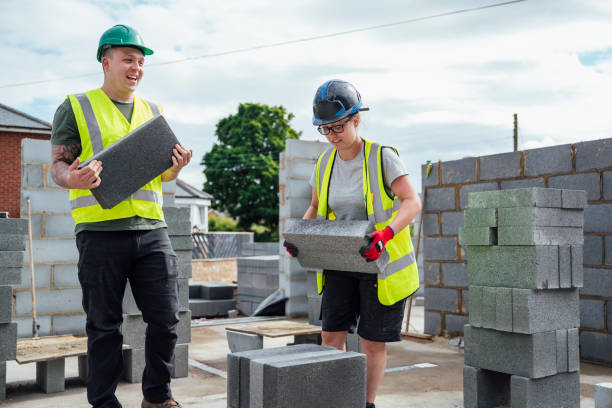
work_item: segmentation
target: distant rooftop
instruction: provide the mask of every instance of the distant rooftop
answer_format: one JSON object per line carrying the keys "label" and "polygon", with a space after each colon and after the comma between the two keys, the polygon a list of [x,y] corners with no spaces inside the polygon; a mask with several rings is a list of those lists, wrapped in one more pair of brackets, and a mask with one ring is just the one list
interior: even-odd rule
{"label": "distant rooftop", "polygon": [[177,189],[175,195],[176,198],[199,198],[203,199],[212,200],[213,196],[203,191],[202,191],[180,179],[176,178]]}
{"label": "distant rooftop", "polygon": [[0,103],[0,129],[5,131],[16,132],[24,132],[33,131],[37,133],[50,133],[52,125],[49,123]]}

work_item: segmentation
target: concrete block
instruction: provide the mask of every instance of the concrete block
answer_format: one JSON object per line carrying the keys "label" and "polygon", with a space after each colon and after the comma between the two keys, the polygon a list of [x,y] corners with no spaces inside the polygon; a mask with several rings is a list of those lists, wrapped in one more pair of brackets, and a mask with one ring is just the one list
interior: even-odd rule
{"label": "concrete block", "polygon": [[177,344],[186,344],[191,342],[191,311],[183,311],[179,313],[179,322],[177,326],[177,336],[178,334]]}
{"label": "concrete block", "polygon": [[550,177],[548,180],[548,187],[553,188],[577,190],[586,190],[588,201],[596,201],[600,200],[600,178],[599,173],[594,172],[592,173],[586,173],[574,174]]}
{"label": "concrete block", "polygon": [[192,263],[188,263],[186,264],[179,264],[178,267],[178,278],[191,278],[192,276]]}
{"label": "concrete block", "polygon": [[437,288],[425,287],[425,310],[432,310],[445,311],[457,313],[458,311],[458,290],[456,289]]}
{"label": "concrete block", "polygon": [[32,165],[22,164],[22,169],[21,182],[22,188],[26,188],[30,187],[39,188],[43,187],[44,178],[43,177],[43,168],[42,164],[36,164]]}
{"label": "concrete block", "polygon": [[583,287],[584,281],[584,272],[583,263],[584,265],[583,256],[583,246],[570,246],[571,256],[571,287]]}
{"label": "concrete block", "polygon": [[[11,321],[17,324],[17,334],[18,338],[30,338],[33,336],[32,317],[30,316],[25,316],[21,317],[14,317]],[[51,315],[43,316],[37,315],[37,323],[39,326],[38,332],[40,336],[51,336]]]}
{"label": "concrete block", "polygon": [[605,168],[612,167],[612,147],[607,139],[599,140],[577,143],[575,144],[576,154],[576,170],[579,171]]}
{"label": "concrete block", "polygon": [[0,286],[0,324],[7,323],[11,322],[12,317],[13,307],[13,303],[12,286]]}
{"label": "concrete block", "polygon": [[68,190],[21,190],[21,214],[27,214],[27,199],[30,198],[31,212],[38,213],[46,212],[71,214]]}
{"label": "concrete block", "polygon": [[512,152],[510,153],[506,153],[487,156],[480,158],[480,180],[491,180],[505,178],[510,178],[519,177],[521,174],[521,152]]}
{"label": "concrete block", "polygon": [[584,286],[580,292],[582,296],[594,296],[609,297],[612,292],[612,270],[608,269],[584,268]]}
{"label": "concrete block", "polygon": [[545,290],[512,289],[512,331],[519,333],[534,333],[560,329],[568,329],[580,326],[579,313],[579,296],[578,289],[562,289],[553,291]]}
{"label": "concrete block", "polygon": [[308,308],[307,297],[298,297],[288,298],[285,304],[285,315],[291,317],[303,317],[307,316],[308,312]]}
{"label": "concrete block", "polygon": [[510,376],[506,374],[469,366],[464,366],[463,371],[463,386],[464,408],[476,408],[495,407],[506,404],[510,402]]}
{"label": "concrete block", "polygon": [[[260,256],[241,257],[237,259],[238,272],[249,273],[272,274],[276,276],[281,268],[279,255],[264,255]],[[291,257],[282,257],[290,262],[289,269],[297,270],[301,270],[302,268],[296,259]],[[286,273],[286,266],[284,270]]]}
{"label": "concrete block", "polygon": [[[42,226],[43,221],[42,220],[42,214],[31,214],[31,225],[32,235],[33,239],[40,238],[41,238],[43,229]],[[26,223],[26,227],[27,229],[27,225]]]}
{"label": "concrete block", "polygon": [[469,291],[464,289],[465,290],[461,290],[462,300],[462,307],[461,309],[462,313],[466,313],[467,314],[469,310]]}
{"label": "concrete block", "polygon": [[439,185],[438,177],[439,171],[439,163],[431,163],[431,170],[428,176],[427,173],[427,164],[421,165],[421,169],[422,187],[428,187],[435,186]]}
{"label": "concrete block", "polygon": [[424,283],[427,285],[440,285],[441,280],[440,279],[440,263],[434,262],[432,263],[428,262],[424,264]]}
{"label": "concrete block", "polygon": [[26,236],[19,234],[5,234],[0,232],[0,251],[25,251],[26,247]]}
{"label": "concrete block", "polygon": [[263,337],[259,335],[240,332],[235,331],[231,330],[226,330],[226,334],[229,346],[231,353],[243,352],[245,351],[263,349]]}
{"label": "concrete block", "polygon": [[464,325],[468,323],[468,317],[461,315],[445,314],[445,330],[452,332],[463,332]]}
{"label": "concrete block", "polygon": [[557,189],[543,188],[528,188],[521,189],[494,191],[488,191],[473,193],[469,194],[468,203],[470,208],[496,208],[519,207],[548,207],[559,208],[562,206],[561,195],[561,190]]}
{"label": "concrete block", "polygon": [[0,401],[2,401],[6,399],[6,362],[4,361],[0,363]]}
{"label": "concrete block", "polygon": [[580,357],[585,360],[612,363],[612,334],[588,331],[580,331]]}
{"label": "concrete block", "polygon": [[[605,238],[604,236],[605,250],[605,264],[608,265],[612,265],[612,236],[606,236]],[[599,238],[601,237],[596,237]]]}
{"label": "concrete block", "polygon": [[28,233],[28,223],[27,219],[11,218],[0,218],[0,233],[5,234],[24,235],[25,237]]}
{"label": "concrete block", "polygon": [[188,279],[177,279],[178,285],[178,303],[179,311],[184,311],[189,310],[189,283]]}
{"label": "concrete block", "polygon": [[601,330],[605,330],[604,307],[605,303],[601,300],[585,299],[580,299],[580,327]]}
{"label": "concrete block", "polygon": [[75,236],[74,232],[75,226],[74,220],[71,215],[51,215],[47,214],[45,217],[45,237],[56,238],[71,238]]}
{"label": "concrete block", "polygon": [[605,171],[602,176],[603,186],[603,199],[606,200],[612,200],[612,171]]}
{"label": "concrete block", "polygon": [[572,171],[572,146],[569,144],[564,145],[526,150],[524,151],[525,157],[525,176],[534,176],[546,174],[554,174]]}
{"label": "concrete block", "polygon": [[76,334],[85,334],[86,319],[86,315],[83,313],[79,314],[71,315],[53,315],[53,335]]}
{"label": "concrete block", "polygon": [[164,218],[168,227],[167,231],[169,236],[190,236],[192,232],[192,226],[190,220],[190,210],[186,207],[163,207]]}
{"label": "concrete block", "polygon": [[558,373],[557,360],[557,353],[568,353],[567,349],[558,349],[557,338],[556,331],[543,332],[527,335],[473,327],[467,324],[464,328],[465,346],[465,364],[471,366],[478,367],[503,373],[533,378],[547,377]]}
{"label": "concrete block", "polygon": [[15,322],[0,324],[0,362],[5,361],[14,360],[16,356],[17,330],[17,323]]}
{"label": "concrete block", "polygon": [[423,259],[428,260],[457,260],[457,248],[458,246],[456,237],[443,237],[441,238],[424,238],[423,245]]}
{"label": "concrete block", "polygon": [[497,228],[483,227],[465,227],[459,229],[459,243],[462,245],[472,246],[479,245],[491,246],[492,245],[497,245],[498,238],[497,235]]}
{"label": "concrete block", "polygon": [[[584,250],[583,254],[584,258],[584,264],[589,265],[603,265],[603,247],[604,237],[598,236],[590,236],[584,235]],[[610,242],[610,250],[605,252],[607,256],[609,252],[610,257],[607,258],[612,265],[612,239]]]}
{"label": "concrete block", "polygon": [[188,301],[188,306],[194,318],[204,317],[227,316],[228,311],[236,308],[236,300],[232,299],[211,300],[203,299],[192,299]]}
{"label": "concrete block", "polygon": [[[308,283],[305,276],[296,276],[281,274],[277,277],[255,274],[252,275],[254,282],[254,287],[260,287],[271,294],[276,289],[281,287],[287,297],[302,296],[307,296],[307,287]],[[270,278],[277,278],[266,284],[266,280],[270,281]],[[263,281],[258,285],[257,280]]]}
{"label": "concrete block", "polygon": [[[43,310],[47,313],[72,312],[82,310],[82,291],[79,287],[78,289],[58,289],[40,290],[36,291],[36,299],[37,309],[39,312]],[[28,291],[16,292],[16,314],[27,314],[32,313],[32,304],[31,293]]]}
{"label": "concrete block", "polygon": [[191,265],[192,263],[192,251],[190,250],[176,250],[174,251],[177,257],[179,265]]}
{"label": "concrete block", "polygon": [[612,232],[612,218],[608,215],[612,213],[612,204],[589,204],[585,209],[585,214],[584,233],[608,233]]}
{"label": "concrete block", "polygon": [[175,347],[175,357],[173,370],[172,374],[172,378],[184,378],[188,377],[189,363],[188,349],[189,345],[187,344],[177,344]]}
{"label": "concrete block", "polygon": [[234,295],[234,286],[218,282],[202,281],[193,281],[189,283],[189,291],[195,290],[193,298],[198,298],[212,300],[233,299]]}
{"label": "concrete block", "polygon": [[606,302],[607,318],[607,330],[612,331],[612,302],[608,301],[610,302]]}
{"label": "concrete block", "polygon": [[433,214],[424,214],[423,223],[423,235],[428,236],[440,235],[438,219],[438,214]]}
{"label": "concrete block", "polygon": [[318,156],[326,151],[330,148],[329,144],[318,141],[310,141],[294,139],[287,139],[285,142],[285,147],[284,154],[286,159],[304,158],[311,159],[318,158]]}
{"label": "concrete block", "polygon": [[469,316],[469,323],[474,327],[483,327],[484,323],[484,314],[485,310],[484,305],[484,286],[479,286],[471,285],[469,288],[470,303]]}
{"label": "concrete block", "polygon": [[485,209],[468,209],[464,211],[464,226],[467,228],[498,227],[497,218],[497,209],[493,208],[487,208]]}
{"label": "concrete block", "polygon": [[307,180],[291,180],[291,182],[285,184],[285,188],[284,193],[286,198],[304,198],[311,199],[312,195],[312,188]]}
{"label": "concrete block", "polygon": [[318,292],[317,281],[317,271],[316,271],[308,270],[310,271],[306,271],[307,282],[306,283],[306,293],[308,297],[315,297],[319,296]]}
{"label": "concrete block", "polygon": [[[78,269],[77,264],[56,264],[53,268],[53,279],[54,287],[80,287],[80,284],[78,276]],[[36,282],[38,286],[37,276],[35,276]]]}
{"label": "concrete block", "polygon": [[129,315],[141,315],[141,312],[136,303],[129,281],[128,280],[126,286],[122,303],[122,309],[124,314]]}
{"label": "concrete block", "polygon": [[514,317],[513,308],[513,291],[519,289],[515,289],[498,287],[494,288],[495,292],[495,323],[494,328],[503,331],[513,331],[513,321]]}
{"label": "concrete block", "polygon": [[446,188],[429,188],[427,192],[427,196],[424,205],[424,211],[435,211],[456,210],[456,191],[455,187],[448,187]]}
{"label": "concrete block", "polygon": [[564,189],[562,192],[562,207],[565,209],[582,209],[586,208],[587,204],[587,200],[586,191],[582,190],[573,190]]}
{"label": "concrete block", "polygon": [[286,240],[296,245],[299,251],[297,259],[304,268],[327,269],[371,273],[383,273],[389,261],[389,256],[385,248],[379,260],[373,262],[368,262],[359,255],[359,249],[367,242],[365,237],[374,231],[374,226],[367,221],[336,221],[291,219],[286,221],[284,235]]}
{"label": "concrete block", "polygon": [[[339,353],[331,352],[323,352],[318,355],[309,357],[286,359],[282,358],[251,361],[250,374],[251,389],[250,404],[251,408],[300,407],[327,406],[351,408],[365,406],[365,382],[366,378],[365,367],[365,355],[352,352]],[[312,388],[303,386],[305,382],[295,379],[307,379]],[[320,392],[311,392],[314,388]]]}
{"label": "concrete block", "polygon": [[568,371],[571,372],[575,371],[579,371],[580,366],[579,345],[580,340],[579,337],[579,332],[580,332],[578,328],[567,329],[568,347]]}
{"label": "concrete block", "polygon": [[240,313],[244,315],[249,316],[253,313],[255,309],[258,304],[247,300],[239,300],[237,303],[237,307]]}
{"label": "concrete block", "polygon": [[53,360],[45,361],[36,363],[36,384],[46,393],[52,393],[63,392],[65,389],[65,358],[59,358]]}
{"label": "concrete block", "polygon": [[50,163],[51,148],[51,144],[49,140],[43,140],[35,139],[23,138],[21,142],[21,152],[22,156],[21,158],[22,162],[27,163]]}
{"label": "concrete block", "polygon": [[600,383],[595,385],[595,392],[594,396],[595,402],[595,408],[603,408],[612,406],[612,382],[608,382],[604,383]]}
{"label": "concrete block", "polygon": [[123,377],[127,382],[132,383],[142,383],[142,376],[145,366],[145,348],[133,348],[129,349],[123,350]]}
{"label": "concrete block", "polygon": [[121,326],[121,332],[123,336],[123,344],[126,344],[130,346],[134,349],[145,349],[146,329],[147,325],[144,321],[141,315],[127,315],[123,314],[123,322]]}
{"label": "concrete block", "polygon": [[321,305],[322,301],[322,296],[317,296],[315,297],[308,297],[308,320],[309,324],[321,326],[322,325],[322,321],[320,318]]}
{"label": "concrete block", "polygon": [[460,228],[464,226],[464,217],[463,212],[443,212],[442,215],[442,222],[441,226],[442,230],[442,235],[457,235]]}
{"label": "concrete block", "polygon": [[569,355],[568,344],[568,333],[565,331],[558,330],[560,331],[556,331],[556,338],[557,360],[557,371],[563,372],[568,371],[568,359]]}
{"label": "concrete block", "polygon": [[476,182],[476,158],[472,157],[459,160],[443,162],[442,165],[442,184],[456,184],[472,182]]}
{"label": "concrete block", "polygon": [[[531,289],[550,289],[559,288],[559,246],[471,246],[468,265],[468,277],[470,285],[509,287]],[[577,248],[572,254],[572,272],[573,276],[572,287],[580,287],[582,270],[576,263],[581,257]]]}
{"label": "concrete block", "polygon": [[0,251],[0,264],[4,268],[21,268],[24,263],[24,251],[20,250],[16,251]]}
{"label": "concrete block", "polygon": [[316,164],[316,159],[301,159],[292,159],[291,160],[285,159],[284,163],[287,165],[285,169],[281,169],[279,173],[279,179],[284,178],[285,185],[288,185],[292,183],[296,180],[304,181],[309,184],[310,177]]}
{"label": "concrete block", "polygon": [[512,407],[521,408],[539,407],[543,408],[576,407],[580,407],[580,376],[578,372],[573,372],[569,373],[561,373],[550,377],[535,379],[527,378],[523,376],[513,375],[510,382]]}
{"label": "concrete block", "polygon": [[301,218],[309,207],[311,202],[311,198],[298,198],[297,197],[286,200],[284,205],[281,204],[279,208],[279,216],[281,219],[286,218]]}
{"label": "concrete block", "polygon": [[[48,240],[34,240],[33,243],[34,263],[75,263],[78,259],[78,251],[74,240],[68,239],[52,239]],[[29,263],[29,252],[28,245],[26,245],[26,250],[24,253],[24,261]]]}
{"label": "concrete block", "polygon": [[255,349],[243,352],[231,353],[227,355],[227,368],[228,372],[227,383],[227,404],[228,408],[242,408],[250,406],[251,387],[250,386],[250,361],[256,359],[263,359],[284,356],[312,355],[313,353],[330,352],[336,352],[335,348],[307,344],[284,347],[261,349]]}
{"label": "concrete block", "polygon": [[441,315],[439,312],[435,312],[425,311],[424,332],[428,334],[438,335],[442,333],[441,319]]}
{"label": "concrete block", "polygon": [[468,268],[467,264],[463,263],[445,263],[441,265],[442,269],[442,281],[444,286],[468,287]]}
{"label": "concrete block", "polygon": [[468,206],[468,195],[473,192],[491,191],[495,191],[499,189],[498,184],[499,183],[494,182],[490,183],[484,183],[467,185],[460,187],[460,208],[465,210]]}
{"label": "concrete block", "polygon": [[584,212],[581,210],[577,210],[550,208],[524,207],[515,207],[511,208],[500,208],[498,211],[498,226],[501,227],[512,226],[510,227],[525,226],[550,227],[582,227],[584,224]]}
{"label": "concrete block", "polygon": [[517,189],[524,188],[530,188],[535,187],[542,188],[546,187],[545,182],[543,178],[530,178],[532,179],[509,180],[501,181],[500,184],[501,190]]}
{"label": "concrete block", "polygon": [[170,236],[171,247],[175,250],[179,250],[192,251],[194,246],[193,238],[189,235],[185,235],[183,236]]}

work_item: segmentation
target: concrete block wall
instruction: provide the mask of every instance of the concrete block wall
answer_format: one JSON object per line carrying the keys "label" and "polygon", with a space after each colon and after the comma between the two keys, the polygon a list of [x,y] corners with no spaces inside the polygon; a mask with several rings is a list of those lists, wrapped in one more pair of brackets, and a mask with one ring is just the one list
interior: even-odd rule
{"label": "concrete block wall", "polygon": [[268,255],[266,256],[259,256],[241,257],[237,259],[238,277],[238,288],[237,292],[238,302],[238,308],[241,313],[245,315],[251,315],[263,300],[279,288],[279,255]]}
{"label": "concrete block wall", "polygon": [[435,163],[428,177],[425,172],[426,166],[422,165],[422,185],[427,189],[424,210],[424,241],[425,329],[426,333],[462,332],[461,325],[456,322],[467,322],[469,295],[466,282],[467,268],[458,273],[468,262],[468,250],[458,244],[458,234],[454,229],[461,226],[461,213],[466,209],[469,192],[531,187],[542,187],[561,188],[587,191],[588,205],[585,209],[583,261],[584,267],[584,286],[580,291],[581,316],[584,320],[580,329],[581,357],[587,360],[612,362],[612,260],[612,150],[612,138],[585,142]]}
{"label": "concrete block wall", "polygon": [[[302,218],[310,204],[312,192],[312,187],[308,184],[318,156],[329,148],[329,144],[320,142],[291,139],[286,141],[285,150],[280,157],[279,182],[280,205],[279,212],[279,228],[281,232],[281,244],[283,240],[282,233],[285,226],[285,221],[290,218]],[[308,314],[308,301],[306,289],[306,269],[302,268],[296,260],[292,258],[281,245],[279,251],[280,257],[279,286],[285,293],[288,299],[286,303],[286,316],[304,316]]]}

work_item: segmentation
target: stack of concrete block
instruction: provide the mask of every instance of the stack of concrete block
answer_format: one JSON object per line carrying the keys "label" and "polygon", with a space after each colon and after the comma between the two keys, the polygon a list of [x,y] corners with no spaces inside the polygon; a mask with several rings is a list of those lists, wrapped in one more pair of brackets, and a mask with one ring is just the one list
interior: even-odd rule
{"label": "stack of concrete block", "polygon": [[366,364],[365,355],[352,352],[342,352],[334,348],[307,344],[284,347],[254,350],[228,354],[227,407],[232,408],[273,408],[290,407],[295,408],[319,406],[321,407],[350,408],[365,406]]}
{"label": "stack of concrete block", "polygon": [[315,325],[321,325],[320,312],[321,308],[322,296],[318,293],[317,282],[317,273],[316,269],[311,271],[307,271],[307,286],[308,308],[308,320],[310,324]]}
{"label": "stack of concrete block", "polygon": [[606,383],[600,383],[595,386],[595,408],[601,408],[612,407],[612,382],[608,382]]}
{"label": "stack of concrete block", "polygon": [[469,208],[465,212],[465,227],[459,230],[460,243],[468,247],[470,304],[469,323],[465,327],[464,407],[489,407],[511,403],[512,407],[578,407],[580,402],[579,369],[579,291],[583,280],[582,257],[584,210],[587,195],[582,191],[536,188],[474,193],[469,194]]}
{"label": "stack of concrete block", "polygon": [[223,283],[201,281],[203,282],[189,282],[189,307],[193,318],[206,317],[227,316],[229,310],[236,309],[236,301],[234,298],[234,285],[225,284]]}
{"label": "stack of concrete block", "polygon": [[6,398],[6,362],[16,358],[17,331],[17,322],[12,322],[13,304],[12,285],[21,285],[24,260],[25,244],[28,225],[26,219],[18,219],[0,218],[0,401]]}
{"label": "stack of concrete block", "polygon": [[[168,226],[168,233],[173,249],[178,259],[179,317],[178,338],[175,350],[175,369],[173,374],[174,378],[186,377],[188,373],[188,343],[190,343],[191,312],[189,308],[189,279],[192,275],[191,258],[193,243],[191,235],[191,228],[189,208],[163,207],[165,222]],[[129,382],[134,383],[141,382],[142,374],[145,364],[145,342],[146,324],[136,303],[129,284],[128,283],[123,301],[123,322],[121,329],[124,339],[124,344],[129,345],[129,349],[124,350],[124,378]]]}
{"label": "stack of concrete block", "polygon": [[251,315],[263,300],[278,289],[279,285],[279,255],[262,256],[242,257],[237,259],[238,277],[238,308],[241,313],[247,315]]}

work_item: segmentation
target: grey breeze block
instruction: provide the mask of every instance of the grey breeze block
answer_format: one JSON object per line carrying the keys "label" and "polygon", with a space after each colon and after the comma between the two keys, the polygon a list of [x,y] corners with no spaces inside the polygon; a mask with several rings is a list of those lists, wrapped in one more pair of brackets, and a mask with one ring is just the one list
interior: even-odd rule
{"label": "grey breeze block", "polygon": [[352,408],[365,406],[366,394],[366,360],[365,355],[353,352],[336,353],[328,352],[314,356],[301,358],[260,361],[256,360],[251,361],[250,375],[251,387],[251,408],[279,408],[283,407],[303,408],[328,406],[338,408]]}
{"label": "grey breeze block", "polygon": [[[121,326],[121,332],[124,338],[123,343],[128,345],[135,349],[141,348],[145,348],[146,330],[147,325],[144,321],[142,315],[129,315],[123,314],[123,322]],[[176,328],[178,337],[177,344],[185,344],[190,343],[191,337],[191,311],[178,311],[179,321]]]}
{"label": "grey breeze block", "polygon": [[464,366],[463,371],[463,386],[464,408],[485,408],[496,407],[507,404],[510,400],[510,376],[506,374],[469,366]]}
{"label": "grey breeze block", "polygon": [[307,268],[336,270],[371,273],[380,273],[384,271],[389,261],[389,256],[385,248],[377,261],[368,263],[359,253],[359,249],[367,242],[366,237],[374,231],[374,225],[366,221],[339,221],[317,220],[287,219],[283,233],[285,240],[295,245],[299,251],[297,258],[302,267]]}
{"label": "grey breeze block", "polygon": [[248,408],[250,405],[250,360],[259,359],[274,358],[282,356],[297,356],[306,353],[314,353],[340,351],[334,348],[309,344],[303,344],[284,347],[260,349],[228,354],[227,359],[228,378],[227,383],[227,394],[228,408]]}
{"label": "grey breeze block", "polygon": [[612,406],[612,382],[605,383],[600,383],[595,385],[595,408],[599,408],[610,407]]}
{"label": "grey breeze block", "polygon": [[583,277],[582,246],[539,246],[470,246],[468,258],[469,265],[468,276],[470,285],[485,286],[494,286],[531,289],[550,289],[583,287]]}
{"label": "grey breeze block", "polygon": [[[173,147],[179,142],[163,116],[158,116],[138,127],[79,166],[81,168],[87,165],[92,160],[102,161],[104,169],[100,175],[102,181],[99,187],[90,190],[98,202],[104,209],[112,208],[172,166]],[[131,177],[124,177],[127,173]]]}
{"label": "grey breeze block", "polygon": [[6,234],[0,231],[0,251],[25,251],[26,247],[26,236],[21,234]]}
{"label": "grey breeze block", "polygon": [[554,375],[558,373],[578,371],[579,367],[578,329],[565,329],[538,333],[527,335],[473,327],[465,324],[464,328],[465,344],[465,364],[471,366],[504,373],[532,378],[539,378]]}
{"label": "grey breeze block", "polygon": [[544,208],[532,207],[513,207],[509,208],[498,208],[498,222],[497,226],[526,226],[549,227],[583,227],[584,223],[584,211],[580,209]]}
{"label": "grey breeze block", "polygon": [[22,284],[22,280],[23,266],[9,267],[4,264],[1,256],[2,252],[0,252],[0,285],[11,285],[16,286]]}
{"label": "grey breeze block", "polygon": [[142,377],[143,371],[145,367],[145,348],[134,348],[130,349],[123,350],[123,377],[127,382],[132,383],[138,383],[142,382]]}
{"label": "grey breeze block", "polygon": [[470,286],[469,291],[470,301],[469,322],[472,327],[479,327],[526,334],[579,327],[579,289],[541,290],[476,286]]}
{"label": "grey breeze block", "polygon": [[511,393],[511,404],[513,408],[578,408],[580,405],[580,377],[579,372],[572,372],[570,373],[562,373],[548,377],[537,379],[532,379],[514,375],[511,378],[510,395]]}
{"label": "grey breeze block", "polygon": [[9,323],[12,318],[13,305],[12,286],[0,286],[0,324],[5,323]]}
{"label": "grey breeze block", "polygon": [[225,299],[234,299],[234,286],[218,282],[201,281],[197,282],[189,282],[189,298],[192,299],[220,300]]}
{"label": "grey breeze block", "polygon": [[1,360],[0,365],[0,401],[2,401],[6,399],[6,362]]}
{"label": "grey breeze block", "polygon": [[17,333],[17,323],[15,322],[10,323],[0,324],[0,362],[14,360],[16,357]]}
{"label": "grey breeze block", "polygon": [[206,317],[227,316],[229,310],[236,309],[236,300],[232,299],[220,299],[216,300],[200,299],[189,299],[189,308],[193,317],[197,318],[202,317]]}
{"label": "grey breeze block", "polygon": [[65,358],[59,358],[51,360],[36,363],[36,382],[42,389],[46,393],[52,393],[63,392],[65,389]]}
{"label": "grey breeze block", "polygon": [[16,234],[25,236],[28,232],[28,223],[27,219],[23,218],[2,218],[0,221],[0,234]]}
{"label": "grey breeze block", "polygon": [[176,344],[175,349],[175,357],[173,370],[172,374],[172,378],[184,378],[188,377],[189,365],[189,359],[188,352],[189,344]]}
{"label": "grey breeze block", "polygon": [[497,244],[501,246],[516,245],[578,245],[582,246],[584,242],[584,232],[582,227],[547,227],[525,226],[500,226],[497,230]]}
{"label": "grey breeze block", "polygon": [[579,190],[565,190],[549,188],[543,188],[534,187],[530,188],[479,192],[473,192],[468,194],[468,206],[470,209],[477,208],[496,208],[519,207],[535,207],[558,208],[580,209],[586,207],[586,192]]}
{"label": "grey breeze block", "polygon": [[[167,231],[169,237],[182,236],[187,236],[192,234],[192,228],[190,220],[190,210],[186,207],[178,207],[164,206],[163,208],[164,218],[168,228]],[[173,249],[179,249],[178,247]]]}

